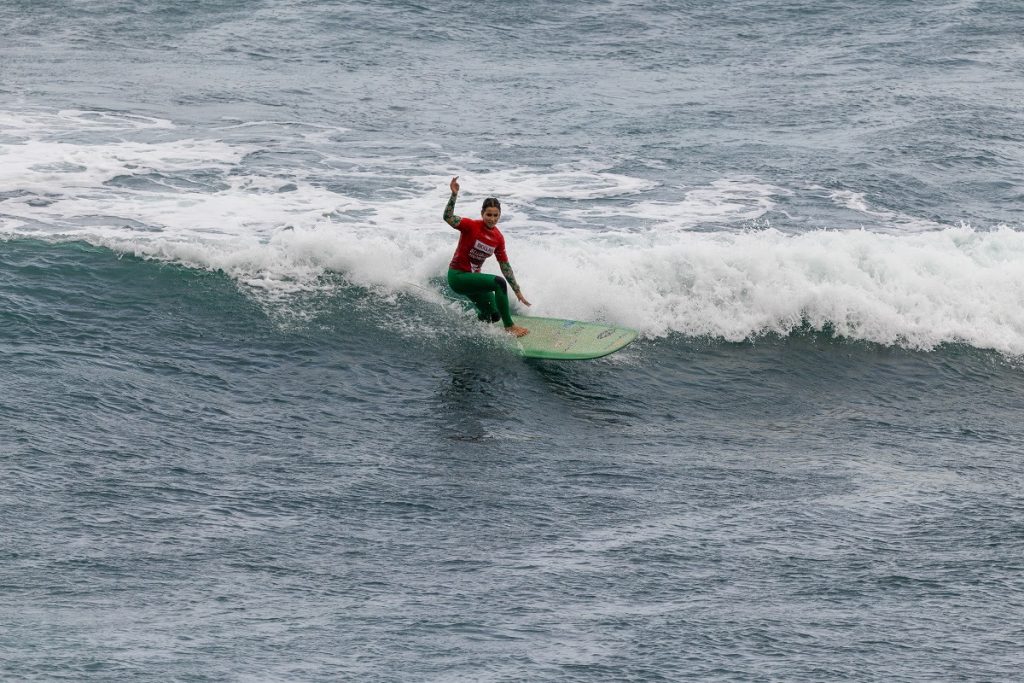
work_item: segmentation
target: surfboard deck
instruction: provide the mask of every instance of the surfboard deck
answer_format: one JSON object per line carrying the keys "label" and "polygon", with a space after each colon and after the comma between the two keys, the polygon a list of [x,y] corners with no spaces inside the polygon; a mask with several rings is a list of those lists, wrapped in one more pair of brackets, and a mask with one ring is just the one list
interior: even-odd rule
{"label": "surfboard deck", "polygon": [[634,341],[637,336],[637,330],[613,325],[562,319],[525,316],[513,316],[514,322],[530,330],[528,335],[513,340],[514,345],[523,357],[554,360],[585,360],[599,358],[620,350]]}

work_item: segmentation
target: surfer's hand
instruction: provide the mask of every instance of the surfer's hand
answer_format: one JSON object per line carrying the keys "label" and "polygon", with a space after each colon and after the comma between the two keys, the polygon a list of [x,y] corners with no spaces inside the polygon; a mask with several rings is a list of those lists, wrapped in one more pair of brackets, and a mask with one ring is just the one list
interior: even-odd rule
{"label": "surfer's hand", "polygon": [[458,176],[453,177],[450,183],[450,189],[453,194],[457,194],[460,190],[460,186],[458,182]]}
{"label": "surfer's hand", "polygon": [[526,306],[531,306],[531,304],[524,296],[521,292],[515,292],[515,294],[517,298],[520,302]]}

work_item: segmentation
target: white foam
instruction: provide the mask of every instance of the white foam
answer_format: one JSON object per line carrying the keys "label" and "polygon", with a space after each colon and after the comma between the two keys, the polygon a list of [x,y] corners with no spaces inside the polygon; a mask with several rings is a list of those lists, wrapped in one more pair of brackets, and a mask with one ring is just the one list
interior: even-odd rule
{"label": "white foam", "polygon": [[[635,327],[650,337],[676,333],[738,341],[769,332],[785,334],[805,321],[819,330],[828,326],[845,337],[926,350],[943,343],[965,343],[1018,356],[1024,352],[1024,234],[1008,229],[980,233],[969,228],[951,228],[940,232],[898,236],[871,233],[819,231],[790,236],[774,230],[739,233],[601,234],[507,235],[518,278],[537,315],[609,320]],[[198,267],[221,269],[244,282],[279,289],[314,286],[321,273],[337,272],[358,285],[397,292],[407,290],[409,282],[430,288],[430,279],[443,273],[456,237],[443,227],[406,233],[399,229],[372,230],[325,223],[315,228],[280,231],[268,242],[210,244],[153,240],[108,243],[112,247],[151,257],[170,259]]]}
{"label": "white foam", "polygon": [[171,173],[209,167],[228,169],[244,155],[245,151],[214,141],[183,140],[166,143],[147,143],[123,142],[88,146],[59,142],[29,141],[20,146],[14,154],[10,148],[5,149],[5,162],[0,168],[0,187],[16,186],[21,189],[46,195],[93,188],[93,194],[102,196],[110,192],[101,186],[119,176],[142,175],[148,173]]}
{"label": "white foam", "polygon": [[615,217],[643,217],[645,226],[666,230],[685,230],[704,226],[757,220],[776,207],[774,198],[791,193],[784,189],[763,183],[753,178],[737,177],[719,179],[704,187],[685,188],[678,191],[679,198],[675,200],[640,201],[616,206],[591,206],[566,210],[566,215],[580,221],[599,223],[603,220]]}
{"label": "white foam", "polygon": [[[871,224],[881,230],[896,231],[903,233],[911,230],[922,231],[931,231],[945,227],[934,222],[914,216],[901,214],[897,212],[878,208],[871,205],[866,193],[849,190],[830,190],[829,195],[830,200],[837,205],[862,214],[871,220]],[[823,189],[818,186],[811,189]]]}
{"label": "white foam", "polygon": [[523,275],[544,312],[565,317],[605,317],[638,327],[652,336],[675,332],[691,335],[706,335],[738,341],[767,332],[786,333],[806,320],[817,329],[832,326],[839,335],[881,343],[928,349],[942,343],[960,342],[1013,354],[1024,354],[1024,313],[1019,305],[1024,293],[1024,234],[1005,228],[994,232],[977,232],[969,228],[952,228],[938,232],[896,236],[865,232],[816,231],[792,236],[773,230],[739,233],[678,233],[644,242],[625,239],[615,245],[565,244],[559,252],[530,244]]}
{"label": "white foam", "polygon": [[123,112],[94,111],[69,109],[56,112],[12,112],[0,110],[0,133],[9,135],[56,134],[69,132],[98,131],[115,131],[153,129],[174,129],[173,123],[165,119],[144,116]]}

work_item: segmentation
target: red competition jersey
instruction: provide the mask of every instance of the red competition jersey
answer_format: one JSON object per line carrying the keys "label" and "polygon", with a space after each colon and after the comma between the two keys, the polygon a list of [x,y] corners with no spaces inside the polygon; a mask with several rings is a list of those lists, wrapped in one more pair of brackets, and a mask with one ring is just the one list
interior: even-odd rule
{"label": "red competition jersey", "polygon": [[504,238],[497,226],[491,229],[487,229],[483,220],[471,219],[462,217],[457,227],[461,234],[455,253],[449,267],[457,270],[469,272],[480,272],[481,267],[486,259],[493,254],[499,262],[508,262]]}

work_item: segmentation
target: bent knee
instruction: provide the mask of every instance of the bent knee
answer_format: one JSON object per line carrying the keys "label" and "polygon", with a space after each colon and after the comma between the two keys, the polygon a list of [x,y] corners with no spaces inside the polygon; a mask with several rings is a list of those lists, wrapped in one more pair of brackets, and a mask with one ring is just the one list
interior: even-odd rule
{"label": "bent knee", "polygon": [[506,281],[503,277],[499,276],[495,276],[495,283],[497,287],[501,289],[501,291],[507,294],[507,285]]}

